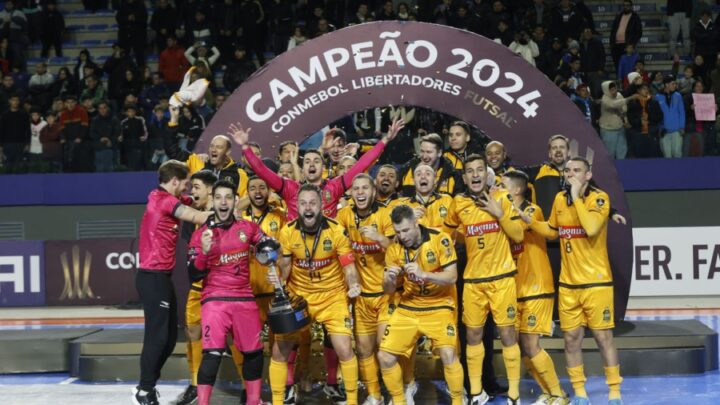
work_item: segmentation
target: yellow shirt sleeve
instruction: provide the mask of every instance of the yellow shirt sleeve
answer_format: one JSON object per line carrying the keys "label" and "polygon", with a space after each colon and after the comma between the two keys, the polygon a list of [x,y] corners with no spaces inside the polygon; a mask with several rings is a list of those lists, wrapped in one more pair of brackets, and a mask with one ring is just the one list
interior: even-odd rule
{"label": "yellow shirt sleeve", "polygon": [[440,265],[443,269],[457,262],[457,255],[453,245],[452,239],[446,233],[441,233],[438,238],[438,242],[437,250],[440,254]]}

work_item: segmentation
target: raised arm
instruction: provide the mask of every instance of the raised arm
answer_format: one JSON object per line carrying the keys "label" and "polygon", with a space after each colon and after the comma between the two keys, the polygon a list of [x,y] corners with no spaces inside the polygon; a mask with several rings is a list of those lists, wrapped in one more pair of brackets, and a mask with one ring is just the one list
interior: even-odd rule
{"label": "raised arm", "polygon": [[363,155],[342,177],[342,184],[344,189],[347,190],[351,184],[354,177],[358,174],[363,172],[373,164],[380,156],[383,152],[386,145],[395,138],[397,134],[404,126],[404,122],[402,119],[396,120],[390,125],[387,135],[370,150]]}
{"label": "raised arm", "polygon": [[273,189],[277,191],[281,190],[283,185],[283,178],[265,166],[261,159],[259,159],[247,145],[251,128],[245,130],[240,123],[229,125],[229,131],[228,136],[235,140],[236,143],[241,147],[243,155],[245,158],[248,164],[255,174],[262,179]]}

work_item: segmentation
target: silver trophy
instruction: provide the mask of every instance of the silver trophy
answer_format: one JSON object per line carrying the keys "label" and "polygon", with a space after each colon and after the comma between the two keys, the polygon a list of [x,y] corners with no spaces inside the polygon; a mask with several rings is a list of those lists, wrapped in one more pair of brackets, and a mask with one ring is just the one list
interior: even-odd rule
{"label": "silver trophy", "polygon": [[306,326],[311,322],[307,308],[307,303],[303,298],[298,296],[291,299],[285,291],[281,278],[278,274],[275,264],[279,256],[280,245],[275,239],[267,238],[257,244],[255,248],[255,257],[259,263],[268,267],[268,271],[275,275],[276,281],[274,285],[275,291],[275,295],[269,306],[268,320],[269,326],[273,333],[279,333],[283,334],[293,332]]}

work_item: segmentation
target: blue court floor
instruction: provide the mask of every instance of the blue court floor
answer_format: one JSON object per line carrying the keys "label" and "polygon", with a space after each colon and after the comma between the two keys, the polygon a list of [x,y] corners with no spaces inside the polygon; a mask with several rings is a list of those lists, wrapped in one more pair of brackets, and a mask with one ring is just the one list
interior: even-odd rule
{"label": "blue court floor", "polygon": [[[129,404],[132,384],[122,383],[89,384],[75,380],[65,373],[49,373],[45,374],[0,375],[1,404],[18,405],[73,404],[93,404],[104,405]],[[679,404],[712,405],[720,404],[720,372],[715,371],[699,375],[625,377],[622,386],[624,404],[641,405]],[[444,393],[444,381],[423,381],[416,399],[417,405],[450,404]],[[658,315],[654,316],[628,316],[628,320],[697,319],[716,331],[720,331],[720,315]],[[0,330],[94,327],[115,328],[137,328],[143,325],[133,324],[0,326]],[[592,404],[607,404],[607,388],[602,377],[589,377],[587,387]],[[159,387],[162,404],[170,404],[183,390],[188,381],[162,381]],[[237,404],[237,386],[220,386],[213,398],[213,404]],[[521,397],[525,405],[534,402],[536,386],[532,380],[524,379],[521,383]],[[330,404],[321,394],[317,385],[314,391],[301,399],[301,404]],[[505,404],[505,398],[495,398],[490,404]],[[567,380],[562,380],[566,392],[572,392]]]}

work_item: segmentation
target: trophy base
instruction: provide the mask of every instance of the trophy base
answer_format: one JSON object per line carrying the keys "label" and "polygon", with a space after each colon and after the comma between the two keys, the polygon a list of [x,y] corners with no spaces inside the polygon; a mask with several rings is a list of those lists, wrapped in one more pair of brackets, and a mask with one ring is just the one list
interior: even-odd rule
{"label": "trophy base", "polygon": [[268,317],[268,323],[272,332],[276,334],[285,334],[294,332],[306,326],[310,323],[310,317],[307,308],[307,303],[303,300],[296,302],[292,305],[285,299],[276,299],[271,302]]}

